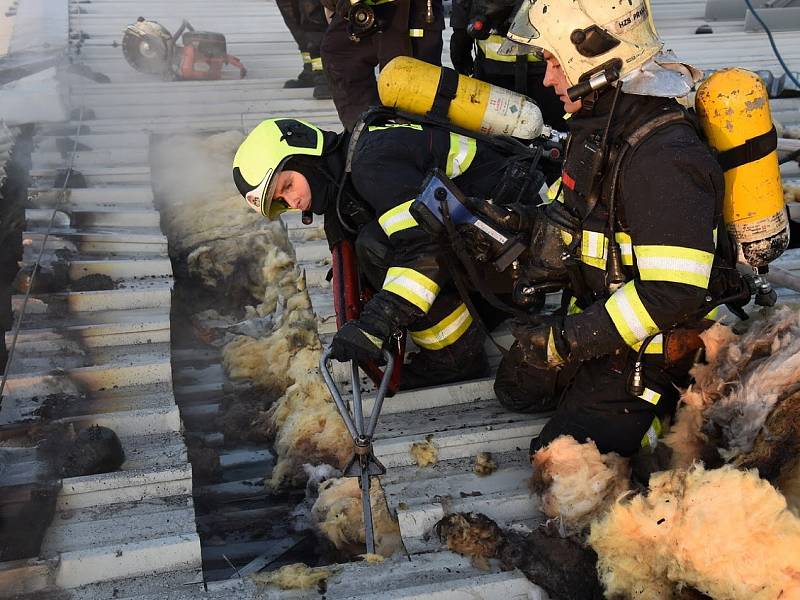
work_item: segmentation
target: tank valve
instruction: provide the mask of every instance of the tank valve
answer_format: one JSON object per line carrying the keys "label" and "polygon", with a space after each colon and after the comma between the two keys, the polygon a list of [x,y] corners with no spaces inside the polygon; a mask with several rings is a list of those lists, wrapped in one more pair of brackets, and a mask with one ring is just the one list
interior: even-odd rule
{"label": "tank valve", "polygon": [[764,267],[755,269],[756,273],[754,277],[754,283],[756,288],[756,292],[754,301],[756,305],[760,306],[771,307],[775,305],[777,301],[777,293],[772,287],[770,283],[765,276],[768,271],[768,269]]}

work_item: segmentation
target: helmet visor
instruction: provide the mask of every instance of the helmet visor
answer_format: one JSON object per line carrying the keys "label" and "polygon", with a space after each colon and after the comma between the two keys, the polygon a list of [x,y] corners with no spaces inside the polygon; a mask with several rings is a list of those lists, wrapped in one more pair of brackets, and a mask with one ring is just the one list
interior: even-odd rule
{"label": "helmet visor", "polygon": [[536,0],[523,0],[518,10],[508,31],[507,37],[511,40],[518,43],[530,46],[537,45],[532,42],[541,37],[539,30],[533,25],[530,19],[530,11],[533,5]]}
{"label": "helmet visor", "polygon": [[252,209],[271,219],[275,219],[289,208],[282,199],[273,200],[277,183],[278,175],[288,159],[283,159],[275,169],[268,169],[260,182],[256,186],[247,185],[237,166],[234,170],[234,178],[240,192]]}
{"label": "helmet visor", "polygon": [[528,45],[513,41],[509,39],[505,39],[498,50],[498,54],[502,56],[509,56],[534,55],[543,61],[543,50],[541,47]]}

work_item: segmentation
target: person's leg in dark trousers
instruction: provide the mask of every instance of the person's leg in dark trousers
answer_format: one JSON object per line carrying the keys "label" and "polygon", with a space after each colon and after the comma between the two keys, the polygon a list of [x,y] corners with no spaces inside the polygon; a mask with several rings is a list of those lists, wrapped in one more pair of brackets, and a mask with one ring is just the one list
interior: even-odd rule
{"label": "person's leg in dark trousers", "polygon": [[568,364],[559,369],[542,369],[526,364],[516,341],[503,358],[497,370],[494,386],[495,397],[504,408],[512,412],[533,413],[555,410],[560,397],[576,371],[577,365]]}
{"label": "person's leg in dark trousers", "polygon": [[323,6],[319,0],[296,0],[300,19],[300,24],[303,30],[306,44],[305,49],[309,56],[314,86],[313,98],[318,99],[327,99],[331,98],[326,77],[323,71],[323,62],[321,56],[321,44],[328,25]]}
{"label": "person's leg in dark trousers", "polygon": [[305,32],[301,22],[301,15],[298,0],[277,0],[277,5],[285,23],[297,45],[302,57],[303,63],[303,68],[297,78],[289,80],[285,83],[285,87],[290,88],[311,87],[314,85],[313,80],[311,57],[307,47],[307,41]]}
{"label": "person's leg in dark trousers", "polygon": [[426,29],[422,37],[415,37],[411,38],[413,56],[425,62],[439,66],[441,66],[441,62],[443,47],[442,30]]}
{"label": "person's leg in dark trousers", "polygon": [[374,72],[377,62],[376,52],[374,47],[376,34],[362,39],[358,42],[350,41],[347,32],[347,24],[341,16],[336,14],[331,22],[322,41],[321,50],[322,59],[331,94],[340,119],[346,129],[351,131],[360,116],[369,106],[379,104],[379,100]]}
{"label": "person's leg in dark trousers", "polygon": [[673,414],[679,395],[671,381],[658,366],[645,364],[645,380],[647,400],[631,395],[627,384],[631,368],[629,360],[622,369],[616,367],[617,358],[606,357],[581,364],[566,390],[555,413],[537,438],[533,438],[530,449],[532,453],[545,446],[561,435],[570,435],[580,442],[594,441],[601,453],[616,452],[624,456],[633,456],[641,447],[655,446],[663,419]]}
{"label": "person's leg in dark trousers", "polygon": [[[427,314],[409,325],[409,336],[420,349],[403,368],[401,379],[401,389],[410,389],[480,377],[488,375],[488,363],[484,349],[485,336],[470,314],[456,291],[446,286],[439,294]],[[380,290],[389,266],[388,261],[391,255],[389,240],[376,220],[360,230],[355,245],[359,270],[375,290]]]}

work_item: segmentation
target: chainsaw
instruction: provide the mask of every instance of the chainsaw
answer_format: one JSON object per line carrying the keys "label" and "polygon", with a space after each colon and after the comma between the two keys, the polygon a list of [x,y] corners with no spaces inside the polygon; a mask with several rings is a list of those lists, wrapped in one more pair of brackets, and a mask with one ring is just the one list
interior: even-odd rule
{"label": "chainsaw", "polygon": [[[244,78],[247,72],[244,66],[238,58],[227,53],[226,39],[223,34],[214,32],[196,31],[189,22],[184,20],[174,35],[158,22],[139,17],[135,23],[126,27],[121,44],[124,58],[137,71],[148,74],[158,75],[167,80],[218,80],[222,78],[222,73],[224,65],[230,65],[239,69],[240,78]],[[177,43],[180,38],[182,46]]]}

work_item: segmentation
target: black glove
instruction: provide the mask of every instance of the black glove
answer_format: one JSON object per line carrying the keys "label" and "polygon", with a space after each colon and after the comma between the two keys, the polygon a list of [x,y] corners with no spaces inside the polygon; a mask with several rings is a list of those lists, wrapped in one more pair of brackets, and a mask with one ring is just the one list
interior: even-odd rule
{"label": "black glove", "polygon": [[524,362],[533,367],[544,369],[561,367],[570,358],[571,347],[565,336],[564,327],[564,317],[550,317],[539,320],[537,324],[527,322],[516,322],[512,327],[512,332],[518,343]]}
{"label": "black glove", "polygon": [[516,203],[505,205],[493,204],[479,198],[467,197],[467,203],[469,208],[482,214],[493,223],[509,232],[529,233],[540,213],[540,209],[535,205]]}
{"label": "black glove", "polygon": [[494,259],[495,249],[495,244],[489,236],[472,224],[461,224],[456,227],[459,236],[462,238],[470,256],[475,260],[479,262],[489,262]]}
{"label": "black glove", "polygon": [[473,73],[473,59],[472,55],[473,41],[465,29],[458,28],[453,30],[450,41],[450,57],[454,68],[459,74],[470,75]]}
{"label": "black glove", "polygon": [[363,330],[360,325],[358,320],[347,322],[337,333],[332,340],[331,349],[331,358],[343,362],[354,360],[366,362],[374,361],[379,363],[382,359],[382,349],[386,341]]}

